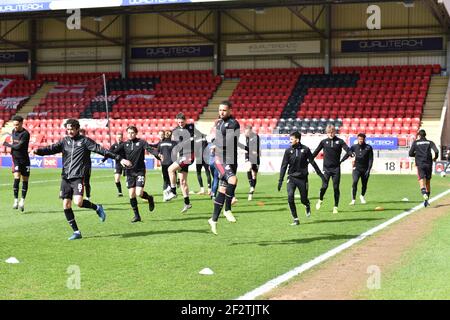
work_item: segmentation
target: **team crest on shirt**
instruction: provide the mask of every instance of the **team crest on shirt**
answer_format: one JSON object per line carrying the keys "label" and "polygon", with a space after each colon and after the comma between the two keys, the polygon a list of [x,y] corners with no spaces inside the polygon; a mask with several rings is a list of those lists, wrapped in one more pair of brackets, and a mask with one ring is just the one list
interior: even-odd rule
{"label": "team crest on shirt", "polygon": [[230,165],[226,165],[225,169],[228,170],[230,170]]}
{"label": "team crest on shirt", "polygon": [[301,149],[301,153],[304,153],[306,151],[303,149]]}
{"label": "team crest on shirt", "polygon": [[336,144],[339,144],[339,141],[336,141]]}
{"label": "team crest on shirt", "polygon": [[80,140],[78,143],[77,141],[77,145],[79,148],[82,144],[82,142]]}
{"label": "team crest on shirt", "polygon": [[139,146],[140,143],[138,143],[140,142],[136,143],[136,146]]}
{"label": "team crest on shirt", "polygon": [[326,141],[326,144],[329,144],[329,141]]}

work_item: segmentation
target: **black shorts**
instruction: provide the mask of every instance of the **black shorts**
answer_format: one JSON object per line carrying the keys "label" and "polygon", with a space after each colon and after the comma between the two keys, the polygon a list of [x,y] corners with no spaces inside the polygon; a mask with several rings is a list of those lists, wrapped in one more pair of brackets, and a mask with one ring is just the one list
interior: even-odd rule
{"label": "black shorts", "polygon": [[230,165],[222,164],[219,160],[215,160],[215,165],[217,169],[219,174],[220,186],[226,187],[228,183],[227,182],[231,177],[236,176],[237,169],[237,165],[233,164],[234,165]]}
{"label": "black shorts", "polygon": [[139,172],[135,173],[127,172],[126,178],[127,188],[129,189],[138,187],[143,188],[144,188],[145,184],[145,172]]}
{"label": "black shorts", "polygon": [[116,165],[114,170],[114,174],[117,174],[125,176],[125,170],[124,170],[122,165]]}
{"label": "black shorts", "polygon": [[30,163],[17,163],[17,164],[13,162],[12,172],[14,173],[19,172],[22,176],[27,177],[31,176],[30,175]]}
{"label": "black shorts", "polygon": [[432,176],[432,165],[430,166],[417,166],[417,171],[418,179],[424,179],[431,180]]}
{"label": "black shorts", "polygon": [[193,152],[190,156],[188,155],[189,156],[184,155],[179,157],[175,162],[181,167],[180,172],[188,172],[188,167],[192,164],[194,163],[194,154]]}
{"label": "black shorts", "polygon": [[65,179],[63,178],[61,182],[60,193],[60,198],[63,199],[72,199],[73,196],[83,196],[84,190],[84,182],[83,178]]}

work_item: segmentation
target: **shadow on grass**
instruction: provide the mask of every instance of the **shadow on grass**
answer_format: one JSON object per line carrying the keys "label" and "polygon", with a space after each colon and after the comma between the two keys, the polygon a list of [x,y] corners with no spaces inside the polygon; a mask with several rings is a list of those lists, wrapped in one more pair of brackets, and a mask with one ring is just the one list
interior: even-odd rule
{"label": "shadow on grass", "polygon": [[115,237],[128,238],[141,237],[158,235],[167,234],[191,233],[196,233],[205,234],[209,233],[209,231],[206,227],[205,229],[189,230],[184,229],[178,230],[170,230],[150,231],[136,232],[132,233],[116,234],[102,235],[83,237],[86,238],[102,238]]}
{"label": "shadow on grass", "polygon": [[385,220],[382,218],[358,218],[352,219],[348,218],[350,219],[346,219],[328,220],[315,220],[304,224],[310,224],[327,223],[334,223],[347,222],[366,221],[370,221]]}
{"label": "shadow on grass", "polygon": [[312,242],[321,241],[326,241],[347,240],[352,239],[358,237],[358,235],[344,235],[330,234],[320,236],[308,238],[301,238],[289,239],[277,241],[261,241],[251,242],[233,243],[230,245],[244,245],[255,244],[261,246],[283,245],[300,244],[307,244]]}

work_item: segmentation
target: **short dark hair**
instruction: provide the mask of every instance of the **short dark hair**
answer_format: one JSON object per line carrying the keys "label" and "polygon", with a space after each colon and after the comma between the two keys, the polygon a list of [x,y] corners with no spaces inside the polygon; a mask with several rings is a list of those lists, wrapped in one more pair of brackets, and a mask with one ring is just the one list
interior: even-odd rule
{"label": "short dark hair", "polygon": [[138,132],[138,130],[136,126],[132,125],[128,126],[126,130],[129,131],[127,130],[132,130],[133,132],[137,134]]}
{"label": "short dark hair", "polygon": [[301,133],[299,131],[295,131],[291,133],[290,136],[292,136],[296,138],[297,139],[301,139]]}
{"label": "short dark hair", "polygon": [[12,121],[17,121],[21,123],[25,120],[24,119],[23,117],[19,115],[15,115],[12,119]]}
{"label": "short dark hair", "polygon": [[360,133],[356,136],[359,137],[361,137],[365,139],[366,139],[366,135],[364,133]]}
{"label": "short dark hair", "polygon": [[185,115],[181,112],[176,115],[176,119],[179,119],[186,120],[186,119]]}
{"label": "short dark hair", "polygon": [[427,132],[426,134],[425,130],[421,129],[421,131],[420,129],[418,133],[417,131],[417,136],[418,134],[421,138],[425,138],[427,136]]}
{"label": "short dark hair", "polygon": [[219,104],[221,105],[224,105],[228,107],[228,108],[232,108],[232,104],[231,101],[227,100],[223,101]]}
{"label": "short dark hair", "polygon": [[65,124],[64,126],[67,127],[69,125],[73,128],[77,130],[81,129],[80,128],[80,124],[78,120],[74,119],[68,119]]}

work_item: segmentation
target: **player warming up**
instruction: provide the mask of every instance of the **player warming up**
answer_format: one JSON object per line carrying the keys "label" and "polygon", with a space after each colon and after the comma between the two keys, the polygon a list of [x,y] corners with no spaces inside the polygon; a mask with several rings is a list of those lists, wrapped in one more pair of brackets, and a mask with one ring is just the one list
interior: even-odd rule
{"label": "player warming up", "polygon": [[[14,116],[12,120],[14,128],[12,132],[12,143],[4,142],[3,145],[11,149],[11,152],[13,164],[12,170],[14,179],[13,186],[14,202],[13,209],[20,209],[23,213],[24,209],[25,199],[27,194],[30,172],[30,160],[28,150],[30,135],[28,131],[23,126],[23,117],[19,116]],[[22,187],[21,198],[19,202],[19,187],[21,178],[22,180]]]}
{"label": "player warming up", "polygon": [[[366,135],[362,133],[357,135],[358,143],[351,146],[350,148],[350,152],[355,158],[353,165],[352,178],[353,176],[352,191],[352,200],[349,205],[354,205],[356,197],[357,189],[357,185],[360,178],[361,178],[362,187],[361,191],[360,200],[362,204],[366,204],[365,196],[366,192],[371,169],[373,164],[373,150],[371,146],[366,143]],[[345,161],[350,155],[348,152],[341,161],[341,163]]]}
{"label": "player warming up", "polygon": [[217,196],[214,200],[214,210],[212,216],[208,221],[213,233],[217,235],[217,223],[221,210],[225,204],[225,209],[224,214],[227,220],[231,222],[237,222],[231,211],[232,200],[235,194],[235,190],[237,185],[237,149],[240,132],[240,127],[239,123],[231,114],[232,103],[228,101],[223,101],[219,106],[219,120],[216,124],[215,129],[215,138],[214,142],[215,148],[215,166],[219,173],[220,183]]}
{"label": "player warming up", "polygon": [[127,186],[129,192],[130,204],[134,213],[134,218],[130,221],[133,223],[141,221],[138,205],[137,196],[148,201],[150,212],[154,210],[154,200],[153,196],[144,191],[146,177],[145,154],[146,150],[152,154],[159,158],[157,152],[144,140],[137,138],[138,129],[134,126],[129,126],[127,129],[127,134],[128,140],[120,145],[116,150],[119,154],[123,152],[125,155],[125,159],[129,160],[133,165],[127,167],[125,171]]}
{"label": "player warming up", "polygon": [[80,125],[77,119],[68,119],[65,124],[67,132],[67,136],[60,141],[50,146],[38,149],[33,152],[36,154],[42,156],[62,153],[62,160],[63,164],[60,197],[63,201],[63,207],[66,218],[74,233],[68,240],[82,239],[82,235],[78,228],[72,208],[72,201],[80,208],[92,209],[96,212],[102,222],[106,220],[106,215],[101,204],[97,205],[87,200],[83,200],[84,182],[84,176],[86,169],[86,154],[92,152],[100,154],[106,157],[115,159],[125,166],[131,166],[130,162],[111,152],[103,148],[91,139],[79,134]]}
{"label": "player warming up", "polygon": [[320,190],[320,197],[316,204],[316,209],[319,210],[323,201],[324,196],[326,192],[330,178],[333,180],[334,198],[334,204],[333,213],[337,215],[340,196],[340,179],[341,175],[340,164],[340,158],[343,148],[348,154],[349,148],[344,141],[336,136],[336,130],[333,124],[326,127],[327,138],[321,141],[313,154],[314,159],[322,149],[324,154],[323,163],[324,178],[322,186]]}
{"label": "player warming up", "polygon": [[258,170],[259,170],[260,160],[260,139],[259,135],[252,130],[252,126],[248,125],[245,130],[246,143],[245,150],[245,159],[247,174],[248,179],[250,188],[248,196],[248,201],[251,201],[256,187]]}
{"label": "player warming up", "polygon": [[317,165],[309,148],[300,143],[301,135],[299,132],[294,132],[290,134],[290,139],[291,147],[285,150],[281,166],[278,186],[278,190],[280,192],[286,171],[288,170],[287,188],[288,196],[288,201],[291,213],[294,220],[291,225],[299,225],[299,218],[298,218],[294,195],[297,188],[299,189],[301,197],[301,203],[305,206],[306,216],[309,217],[311,213],[310,202],[308,198],[308,164],[311,164],[319,176],[324,180],[324,176]]}
{"label": "player warming up", "polygon": [[[434,142],[426,139],[426,134],[425,130],[419,130],[417,136],[417,140],[414,141],[409,152],[409,157],[415,157],[415,161],[417,169],[417,173],[419,181],[419,185],[424,199],[424,205],[425,207],[429,206],[428,200],[429,200],[431,192],[431,182],[433,165],[433,161],[437,160],[439,156],[439,151],[436,146]],[[432,158],[431,150],[433,150],[435,154],[435,158]]]}

